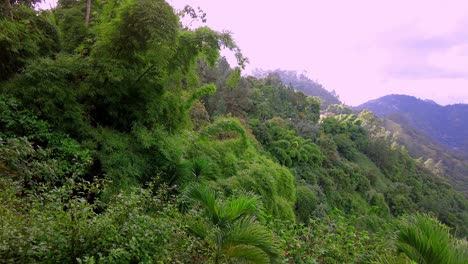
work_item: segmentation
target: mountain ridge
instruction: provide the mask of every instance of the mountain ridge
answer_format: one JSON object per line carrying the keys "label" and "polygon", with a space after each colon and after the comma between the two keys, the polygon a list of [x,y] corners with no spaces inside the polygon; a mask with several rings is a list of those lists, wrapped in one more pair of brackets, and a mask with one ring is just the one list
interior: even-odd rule
{"label": "mountain ridge", "polygon": [[361,110],[367,109],[370,110],[380,117],[385,117],[399,115],[410,125],[421,132],[427,134],[430,138],[456,152],[468,155],[468,123],[464,121],[468,115],[468,104],[455,104],[443,106],[431,101],[423,100],[413,96],[403,95],[396,95],[394,94],[381,97],[367,102],[358,106],[354,109]]}
{"label": "mountain ridge", "polygon": [[[437,175],[447,178],[455,188],[461,191],[468,197],[468,182],[466,178],[468,174],[468,153],[467,148],[468,128],[464,122],[464,116],[468,116],[468,105],[458,104],[443,106],[431,101],[419,99],[413,96],[401,95],[388,95],[368,102],[359,106],[354,110],[362,110],[366,109],[371,111],[378,116],[384,119],[382,125],[393,134],[394,139],[408,148],[409,153],[427,168]],[[456,144],[460,144],[458,148]]]}

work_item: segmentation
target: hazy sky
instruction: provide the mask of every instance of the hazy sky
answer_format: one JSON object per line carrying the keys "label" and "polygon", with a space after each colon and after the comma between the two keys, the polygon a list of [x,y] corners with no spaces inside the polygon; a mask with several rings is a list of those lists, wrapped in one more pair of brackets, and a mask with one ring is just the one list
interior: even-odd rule
{"label": "hazy sky", "polygon": [[235,1],[215,0],[167,0],[176,8],[182,8],[186,3],[195,7],[200,6],[207,14],[207,25],[214,29],[231,31],[236,41],[251,62],[245,71],[248,73],[256,68],[306,71],[310,78],[318,81],[329,90],[335,89],[346,104],[356,105],[381,96],[394,93],[408,94],[427,99],[431,99],[441,104],[458,103],[468,103],[468,0],[394,0],[390,1],[368,0],[292,0],[286,1],[264,0],[239,0]]}

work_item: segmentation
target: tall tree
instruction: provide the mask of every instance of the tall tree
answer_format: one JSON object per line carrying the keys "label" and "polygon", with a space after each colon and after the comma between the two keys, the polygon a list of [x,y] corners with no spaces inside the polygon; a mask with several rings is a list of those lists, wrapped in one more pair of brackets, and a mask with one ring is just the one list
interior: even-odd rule
{"label": "tall tree", "polygon": [[86,9],[85,24],[87,27],[89,24],[90,15],[91,9],[91,0],[87,0],[86,3]]}
{"label": "tall tree", "polygon": [[13,20],[13,15],[12,8],[10,0],[6,0],[7,4],[8,12],[11,19]]}

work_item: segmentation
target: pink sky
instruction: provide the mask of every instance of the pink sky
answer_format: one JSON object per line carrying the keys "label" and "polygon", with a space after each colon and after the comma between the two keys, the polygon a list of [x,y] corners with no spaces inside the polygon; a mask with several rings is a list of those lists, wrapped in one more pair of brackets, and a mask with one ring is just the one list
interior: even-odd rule
{"label": "pink sky", "polygon": [[335,89],[344,103],[351,105],[356,105],[381,96],[395,93],[412,95],[426,99],[431,99],[441,104],[460,103],[468,103],[468,1],[464,0],[400,0],[386,1],[364,0],[347,1],[339,0],[294,0],[286,1],[264,0],[239,0],[235,1],[211,0],[168,0],[176,9],[188,4],[194,7],[200,6],[207,14],[207,25],[216,30],[227,30],[233,33],[234,38],[250,61],[245,73],[247,74],[256,68],[306,71],[310,78],[318,81],[329,90]]}

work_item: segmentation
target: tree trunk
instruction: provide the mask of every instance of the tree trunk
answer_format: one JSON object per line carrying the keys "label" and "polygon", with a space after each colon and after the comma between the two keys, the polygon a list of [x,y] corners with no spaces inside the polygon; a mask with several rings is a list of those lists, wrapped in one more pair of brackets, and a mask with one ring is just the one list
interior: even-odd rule
{"label": "tree trunk", "polygon": [[90,15],[91,7],[91,0],[87,0],[86,3],[86,9],[85,24],[87,27],[89,24]]}
{"label": "tree trunk", "polygon": [[13,20],[13,15],[11,3],[10,1],[12,0],[6,0],[9,14],[10,18]]}

